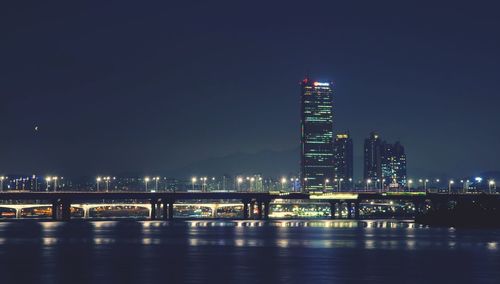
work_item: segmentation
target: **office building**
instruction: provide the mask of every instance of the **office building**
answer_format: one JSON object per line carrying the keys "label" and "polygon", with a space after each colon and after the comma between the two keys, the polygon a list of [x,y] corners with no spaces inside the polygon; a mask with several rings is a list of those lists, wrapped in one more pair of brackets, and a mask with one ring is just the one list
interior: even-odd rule
{"label": "office building", "polygon": [[333,155],[333,86],[332,82],[320,82],[305,78],[301,84],[301,180],[303,190],[307,192],[314,191],[330,191],[334,188],[332,179],[334,174]]}
{"label": "office building", "polygon": [[338,187],[346,189],[351,188],[352,184],[353,172],[353,143],[351,138],[348,132],[344,132],[336,135],[333,145],[334,151],[333,149],[334,156],[333,160],[334,164],[334,178],[337,179],[340,184]]}

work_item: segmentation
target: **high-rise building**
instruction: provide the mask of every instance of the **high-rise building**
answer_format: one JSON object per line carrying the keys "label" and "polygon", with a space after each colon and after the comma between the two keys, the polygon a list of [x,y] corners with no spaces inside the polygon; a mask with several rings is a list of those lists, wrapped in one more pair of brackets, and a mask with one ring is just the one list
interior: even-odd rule
{"label": "high-rise building", "polygon": [[342,187],[343,188],[350,188],[352,184],[353,172],[353,145],[352,140],[348,132],[337,134],[333,144],[334,162],[334,178],[338,180]]}
{"label": "high-rise building", "polygon": [[406,186],[407,178],[405,148],[398,142],[392,144],[382,140],[378,134],[372,131],[369,138],[365,139],[364,152],[364,178],[366,183],[369,179],[376,188],[401,187]]}
{"label": "high-rise building", "polygon": [[406,161],[405,148],[398,142],[392,144],[384,142],[383,141],[381,149],[381,162],[382,176],[385,186],[394,188],[397,187],[405,187],[407,182]]}
{"label": "high-rise building", "polygon": [[365,182],[368,180],[376,181],[377,179],[381,179],[382,175],[381,162],[381,146],[382,142],[378,134],[374,132],[371,132],[369,138],[365,139],[364,146],[364,178]]}
{"label": "high-rise building", "polygon": [[332,82],[320,82],[305,78],[301,84],[301,179],[303,191],[320,191],[333,189],[333,175],[334,171],[333,158],[333,86]]}

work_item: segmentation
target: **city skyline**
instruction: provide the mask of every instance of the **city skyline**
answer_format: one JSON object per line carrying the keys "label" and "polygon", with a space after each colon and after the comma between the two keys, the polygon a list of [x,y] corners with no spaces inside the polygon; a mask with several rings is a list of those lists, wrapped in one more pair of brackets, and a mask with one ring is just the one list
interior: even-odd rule
{"label": "city skyline", "polygon": [[[209,168],[222,174],[235,165],[250,164],[240,172],[252,169],[267,173],[266,165],[272,164],[285,173],[298,170],[299,137],[295,123],[298,119],[297,80],[307,73],[321,81],[331,78],[336,84],[336,129],[349,129],[353,140],[355,177],[362,177],[362,143],[368,132],[378,131],[389,141],[401,141],[411,162],[407,172],[413,176],[450,175],[478,175],[483,172],[500,170],[498,164],[500,132],[495,124],[497,109],[498,39],[493,36],[498,19],[491,9],[480,6],[434,4],[431,8],[424,4],[401,7],[382,3],[361,11],[349,3],[328,3],[315,15],[304,15],[298,5],[268,4],[266,11],[251,5],[235,4],[233,13],[221,13],[218,5],[177,3],[173,6],[140,7],[124,2],[118,12],[112,4],[84,6],[77,9],[68,4],[55,7],[39,4],[25,8],[10,2],[12,9],[5,9],[5,44],[0,47],[1,54],[8,54],[3,63],[0,105],[0,168],[3,173],[55,173],[74,176],[100,173],[175,174],[185,169],[185,175],[191,175],[191,170],[233,159],[227,164]],[[281,23],[274,20],[276,13],[286,16]],[[176,21],[187,23],[175,29],[171,28]],[[262,20],[258,23],[253,23],[254,15]],[[202,28],[197,23],[200,18],[204,24]],[[304,22],[294,21],[303,16]],[[425,26],[419,21],[427,18]]]}
{"label": "city skyline", "polygon": [[500,283],[500,126],[497,122],[500,103],[500,1],[341,1],[337,0],[285,1],[6,1],[0,10],[0,274],[4,283],[414,283]]}

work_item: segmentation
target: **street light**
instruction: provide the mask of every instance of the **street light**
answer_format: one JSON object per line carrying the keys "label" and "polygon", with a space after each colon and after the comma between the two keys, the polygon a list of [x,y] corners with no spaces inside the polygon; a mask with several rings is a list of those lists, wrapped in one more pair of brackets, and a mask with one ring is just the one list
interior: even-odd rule
{"label": "street light", "polygon": [[341,192],[341,190],[342,182],[345,180],[342,178],[340,178],[338,184],[338,191]]}
{"label": "street light", "polygon": [[6,178],[5,176],[0,176],[0,191],[3,191],[3,183]]}
{"label": "street light", "polygon": [[206,188],[206,183],[207,177],[203,177],[199,179],[202,181],[202,190],[200,191],[205,192]]}
{"label": "street light", "polygon": [[488,184],[489,186],[489,192],[491,195],[493,187],[495,186],[495,181],[493,180],[489,180]]}
{"label": "street light", "polygon": [[145,185],[145,190],[147,193],[148,189],[148,183],[150,180],[150,178],[149,177],[145,177],[144,179]]}
{"label": "street light", "polygon": [[237,180],[237,189],[238,193],[241,189],[240,186],[241,188],[241,183],[243,182],[243,178],[242,177],[238,177]]}
{"label": "street light", "polygon": [[324,186],[324,191],[326,191],[327,184],[331,181],[329,179],[325,179]]}
{"label": "street light", "polygon": [[476,177],[475,180],[477,183],[476,189],[477,188],[479,191],[480,187],[480,183],[481,183],[483,179],[480,177]]}
{"label": "street light", "polygon": [[367,179],[366,184],[366,190],[370,189],[369,188],[369,186],[372,182],[372,180],[371,179]]}
{"label": "street light", "polygon": [[52,180],[54,180],[54,193],[57,189],[57,183],[58,177],[54,176],[53,178],[52,176]]}
{"label": "street light", "polygon": [[282,192],[284,189],[285,183],[286,185],[287,180],[284,176],[281,180],[281,188]]}
{"label": "street light", "polygon": [[48,193],[49,189],[50,182],[52,178],[49,176],[45,178],[46,184],[46,190]]}
{"label": "street light", "polygon": [[413,180],[409,179],[408,182],[408,191],[411,191],[411,185],[413,182]]}
{"label": "street light", "polygon": [[452,180],[449,181],[448,194],[451,194],[451,188],[454,183],[454,181]]}
{"label": "street light", "polygon": [[197,182],[197,178],[196,177],[192,177],[191,179],[192,185],[192,189],[194,192],[195,184]]}
{"label": "street light", "polygon": [[97,177],[96,180],[96,191],[99,192],[99,184],[101,181],[102,180],[101,177]]}
{"label": "street light", "polygon": [[306,191],[307,189],[307,183],[308,179],[306,176],[304,179],[304,186],[303,191]]}
{"label": "street light", "polygon": [[110,191],[109,190],[109,185],[111,178],[112,177],[107,176],[109,177],[104,177],[103,180],[105,181],[106,187],[106,192]]}
{"label": "street light", "polygon": [[156,177],[152,179],[156,180],[155,181],[155,192],[159,191],[158,190],[158,183],[160,179],[160,177]]}
{"label": "street light", "polygon": [[252,176],[249,180],[249,184],[250,188],[249,191],[252,191],[252,185],[255,180],[254,176],[253,178]]}

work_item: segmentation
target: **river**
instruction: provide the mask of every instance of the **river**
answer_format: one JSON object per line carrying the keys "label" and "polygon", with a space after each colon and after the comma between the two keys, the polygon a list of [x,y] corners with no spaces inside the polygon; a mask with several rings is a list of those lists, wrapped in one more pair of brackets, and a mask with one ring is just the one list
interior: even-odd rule
{"label": "river", "polygon": [[0,222],[0,283],[244,283],[350,283],[354,282],[391,283],[500,283],[500,230],[484,229],[427,228],[408,221],[341,221],[232,221],[74,221],[70,222],[30,221]]}

